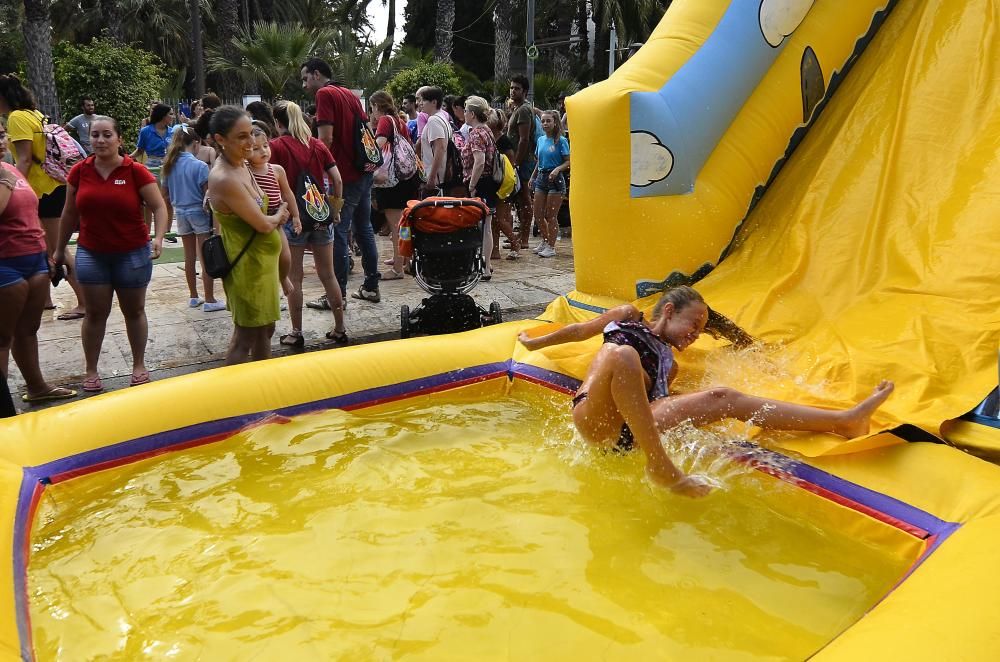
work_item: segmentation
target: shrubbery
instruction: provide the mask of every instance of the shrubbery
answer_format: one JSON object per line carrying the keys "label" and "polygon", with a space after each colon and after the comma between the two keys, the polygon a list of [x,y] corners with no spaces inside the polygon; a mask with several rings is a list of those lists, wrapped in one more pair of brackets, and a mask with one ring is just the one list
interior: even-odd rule
{"label": "shrubbery", "polygon": [[82,96],[91,96],[95,101],[97,113],[114,117],[120,124],[126,149],[133,148],[142,120],[148,112],[149,101],[159,97],[166,81],[164,65],[157,56],[149,52],[108,40],[95,38],[89,44],[76,45],[66,41],[59,42],[52,48],[57,90],[67,119],[78,113],[79,101]]}
{"label": "shrubbery", "polygon": [[447,63],[420,62],[415,65],[401,71],[394,76],[386,86],[387,90],[398,104],[406,94],[415,94],[418,89],[423,86],[435,85],[441,87],[445,94],[461,94],[462,87],[453,67]]}

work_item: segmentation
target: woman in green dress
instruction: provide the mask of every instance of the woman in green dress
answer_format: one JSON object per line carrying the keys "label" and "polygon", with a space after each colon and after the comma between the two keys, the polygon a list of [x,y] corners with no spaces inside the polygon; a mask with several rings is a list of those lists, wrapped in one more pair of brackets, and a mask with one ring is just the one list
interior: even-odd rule
{"label": "woman in green dress", "polygon": [[215,218],[220,228],[226,254],[232,262],[247,245],[247,250],[223,280],[227,301],[234,323],[234,332],[228,348],[225,363],[229,365],[269,358],[275,325],[280,316],[279,303],[278,261],[282,243],[275,230],[290,216],[285,202],[273,214],[266,215],[267,200],[245,164],[253,145],[251,120],[243,110],[234,106],[224,106],[214,111],[209,127],[221,156],[216,161],[208,179],[208,192]]}

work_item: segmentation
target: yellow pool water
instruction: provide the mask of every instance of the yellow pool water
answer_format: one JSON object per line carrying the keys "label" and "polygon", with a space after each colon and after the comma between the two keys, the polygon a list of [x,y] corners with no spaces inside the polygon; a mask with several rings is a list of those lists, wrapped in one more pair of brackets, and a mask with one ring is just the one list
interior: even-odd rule
{"label": "yellow pool water", "polygon": [[856,514],[850,536],[826,525],[845,516],[840,507],[746,468],[727,468],[723,488],[698,503],[652,489],[642,480],[641,458],[601,454],[585,447],[572,433],[565,398],[530,392],[479,402],[454,393],[354,414],[332,411],[256,428],[217,443],[50,485],[42,497],[32,532],[28,582],[34,643],[39,660],[116,659],[571,660],[608,659],[804,659],[853,622],[897,581],[920,549],[916,541]]}

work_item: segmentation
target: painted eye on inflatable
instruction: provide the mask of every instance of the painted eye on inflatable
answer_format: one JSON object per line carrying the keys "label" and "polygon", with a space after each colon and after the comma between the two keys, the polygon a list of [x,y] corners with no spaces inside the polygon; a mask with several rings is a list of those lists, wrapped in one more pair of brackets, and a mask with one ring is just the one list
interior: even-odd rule
{"label": "painted eye on inflatable", "polygon": [[813,0],[761,0],[759,11],[759,21],[761,32],[764,38],[771,47],[777,48],[787,36],[791,35],[801,23],[813,5]]}
{"label": "painted eye on inflatable", "polygon": [[667,178],[672,170],[674,162],[673,155],[669,148],[662,144],[657,136],[647,131],[632,131],[631,136],[631,185],[637,187],[644,187]]}

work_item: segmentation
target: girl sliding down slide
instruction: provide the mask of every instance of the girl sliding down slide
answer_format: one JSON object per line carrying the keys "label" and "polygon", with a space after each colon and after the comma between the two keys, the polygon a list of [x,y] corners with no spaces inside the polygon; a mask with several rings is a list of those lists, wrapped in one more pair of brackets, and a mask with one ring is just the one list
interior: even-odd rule
{"label": "girl sliding down slide", "polygon": [[570,325],[534,339],[522,331],[518,340],[531,351],[557,344],[582,341],[603,332],[604,341],[573,401],[574,424],[587,443],[629,451],[635,441],[647,456],[646,472],[650,479],[687,497],[705,496],[712,488],[699,477],[686,475],[668,458],[658,434],[689,419],[696,426],[728,418],[752,422],[766,429],[835,433],[849,439],[868,434],[871,414],[889,397],[895,385],[883,380],[869,397],[847,410],[831,410],[751,396],[724,386],[688,394],[670,395],[669,386],[678,372],[671,347],[683,352],[704,331],[726,337],[739,346],[751,339],[731,322],[708,308],[700,294],[686,286],[668,290],[654,308],[654,318],[648,322],[632,304],[617,307],[590,321]]}

